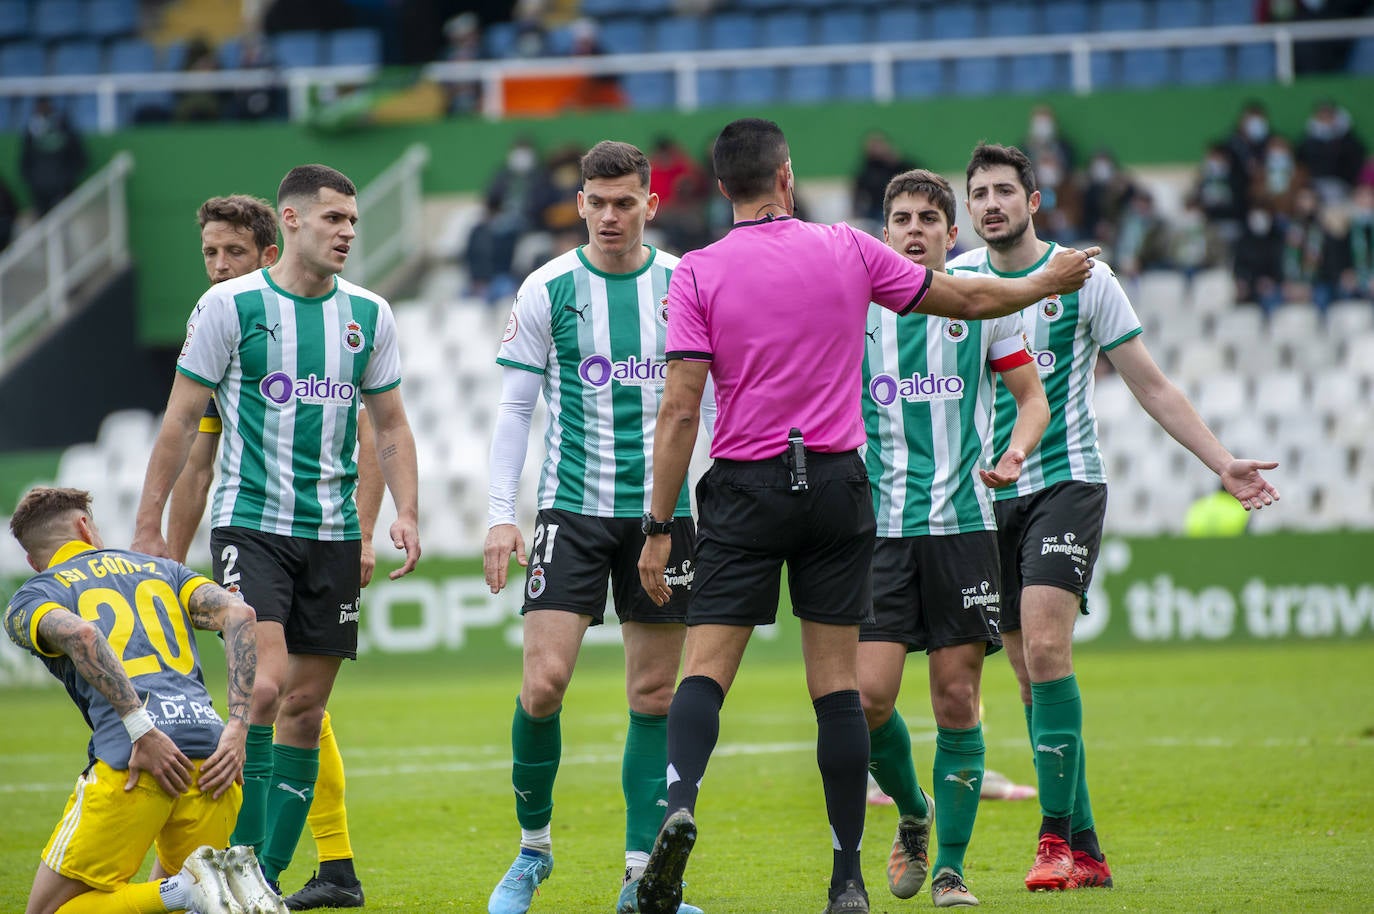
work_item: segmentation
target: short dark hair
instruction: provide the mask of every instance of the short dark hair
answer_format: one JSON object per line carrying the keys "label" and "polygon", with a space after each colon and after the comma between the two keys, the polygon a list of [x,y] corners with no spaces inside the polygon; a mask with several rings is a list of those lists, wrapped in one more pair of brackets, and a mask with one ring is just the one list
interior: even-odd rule
{"label": "short dark hair", "polygon": [[890,217],[894,199],[903,194],[922,194],[938,207],[945,216],[947,228],[955,225],[956,215],[956,206],[955,195],[950,184],[944,177],[925,169],[912,169],[894,176],[886,186],[883,205],[883,221],[885,226]]}
{"label": "short dark hair", "polygon": [[198,225],[203,229],[208,222],[218,221],[249,230],[260,253],[277,242],[277,216],[272,206],[265,201],[248,195],[235,194],[227,196],[210,198],[201,205],[197,214]]}
{"label": "short dark hair", "polygon": [[288,172],[280,184],[277,193],[277,207],[282,209],[283,201],[295,197],[306,197],[317,199],[320,189],[330,189],[347,196],[356,197],[357,189],[351,180],[339,171],[321,164],[308,164],[295,167]]}
{"label": "short dark hair", "polygon": [[977,171],[999,166],[1010,166],[1016,171],[1020,182],[1028,197],[1038,189],[1033,165],[1024,152],[1015,146],[1007,146],[996,144],[980,143],[974,149],[966,171],[966,192],[969,181]]}
{"label": "short dark hair", "polygon": [[90,516],[91,495],[88,491],[72,488],[36,487],[31,489],[21,498],[10,520],[10,532],[28,554],[59,545],[58,540],[65,541],[71,537],[59,523],[74,510]]}
{"label": "short dark hair", "polygon": [[756,118],[744,118],[732,122],[723,129],[715,141],[712,156],[715,174],[732,200],[752,200],[766,195],[772,190],[777,169],[789,159],[788,145],[781,128],[772,121]]}
{"label": "short dark hair", "polygon": [[637,175],[643,188],[648,188],[650,181],[650,163],[642,151],[632,144],[616,141],[604,140],[597,143],[582,156],[580,162],[582,182],[594,179],[606,179]]}

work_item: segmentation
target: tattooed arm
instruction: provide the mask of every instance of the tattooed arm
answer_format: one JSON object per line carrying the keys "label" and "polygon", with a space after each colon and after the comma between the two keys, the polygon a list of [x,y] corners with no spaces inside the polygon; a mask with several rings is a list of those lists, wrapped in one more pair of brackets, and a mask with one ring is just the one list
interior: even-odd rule
{"label": "tattooed arm", "polygon": [[[64,654],[70,659],[79,675],[100,692],[122,718],[139,710],[143,704],[122,665],[99,628],[71,612],[56,610],[44,614],[38,624],[38,642],[43,649]],[[133,789],[141,771],[148,771],[164,791],[173,796],[181,794],[190,786],[192,763],[166,734],[154,727],[133,741],[126,791]]]}
{"label": "tattooed arm", "polygon": [[217,748],[202,766],[199,781],[200,788],[217,799],[234,783],[241,780],[245,751],[250,701],[256,672],[255,611],[239,597],[212,583],[205,583],[192,593],[188,606],[192,623],[198,629],[222,632],[226,654],[228,689],[227,720]]}

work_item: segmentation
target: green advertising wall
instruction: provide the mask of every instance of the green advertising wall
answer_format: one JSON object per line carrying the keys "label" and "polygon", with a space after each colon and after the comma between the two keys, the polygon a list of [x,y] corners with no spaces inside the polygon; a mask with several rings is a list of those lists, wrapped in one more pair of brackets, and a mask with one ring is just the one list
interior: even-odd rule
{"label": "green advertising wall", "polygon": [[[974,99],[941,97],[881,105],[870,103],[716,110],[588,113],[538,120],[455,119],[439,122],[323,130],[278,123],[150,126],[88,139],[93,162],[103,162],[119,150],[132,151],[137,166],[129,188],[132,248],[140,273],[140,338],[149,345],[179,346],[186,316],[205,285],[194,221],[195,208],[208,196],[241,191],[272,198],[281,175],[297,163],[321,161],[342,169],[361,185],[375,177],[412,142],[426,142],[434,153],[424,179],[428,194],[475,192],[483,187],[515,137],[530,134],[542,148],[568,143],[584,146],[609,136],[646,146],[658,133],[672,134],[692,150],[701,151],[726,121],[745,114],[775,118],[788,134],[799,179],[845,176],[855,171],[864,132],[881,127],[923,165],[958,174],[976,141],[1021,142],[1031,106],[1044,100],[1053,103],[1065,132],[1084,154],[1105,146],[1133,165],[1199,162],[1206,142],[1227,133],[1245,99],[1263,98],[1277,130],[1297,137],[1315,100],[1335,97],[1368,132],[1374,131],[1374,96],[1369,79],[1312,78],[1288,86],[1266,85],[1035,96],[1010,93]],[[0,169],[18,160],[18,136],[0,134]]]}

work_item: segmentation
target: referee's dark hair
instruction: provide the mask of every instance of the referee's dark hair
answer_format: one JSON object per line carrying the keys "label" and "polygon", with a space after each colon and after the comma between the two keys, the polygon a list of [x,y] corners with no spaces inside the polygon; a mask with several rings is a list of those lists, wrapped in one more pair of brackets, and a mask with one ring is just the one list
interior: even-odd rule
{"label": "referee's dark hair", "polygon": [[308,164],[295,167],[289,171],[280,184],[277,194],[277,206],[280,211],[285,201],[292,198],[302,197],[317,200],[320,189],[330,189],[346,196],[356,197],[357,189],[353,182],[343,174],[335,169],[321,164]]}
{"label": "referee's dark hair", "polygon": [[1038,189],[1034,168],[1030,160],[1023,151],[1016,147],[996,144],[980,143],[975,147],[966,171],[966,193],[969,179],[978,171],[998,166],[1010,166],[1017,172],[1019,180],[1028,197]]}
{"label": "referee's dark hair", "polygon": [[955,196],[950,184],[944,177],[924,169],[912,169],[894,176],[886,186],[883,205],[883,221],[885,227],[890,217],[894,200],[902,194],[922,194],[945,215],[947,228],[956,225],[956,205]]}
{"label": "referee's dark hair", "polygon": [[647,188],[650,182],[650,163],[642,151],[633,145],[624,142],[603,140],[592,147],[582,158],[580,164],[582,181],[617,178],[634,174],[638,176],[642,187]]}
{"label": "referee's dark hair", "polygon": [[776,172],[790,157],[785,135],[775,122],[756,118],[744,118],[732,122],[723,129],[715,142],[712,155],[715,174],[731,200],[754,200],[772,192]]}

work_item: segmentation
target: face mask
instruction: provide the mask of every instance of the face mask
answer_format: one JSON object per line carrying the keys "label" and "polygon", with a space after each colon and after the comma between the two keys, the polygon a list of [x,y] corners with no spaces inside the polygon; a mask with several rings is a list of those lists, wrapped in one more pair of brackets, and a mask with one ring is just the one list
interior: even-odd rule
{"label": "face mask", "polygon": [[1218,159],[1209,159],[1204,162],[1203,169],[1205,175],[1210,178],[1217,178],[1224,177],[1228,172],[1228,166],[1226,161]]}
{"label": "face mask", "polygon": [[1308,122],[1307,129],[1307,133],[1313,138],[1322,141],[1327,141],[1334,138],[1337,134],[1335,124],[1314,119]]}
{"label": "face mask", "polygon": [[1030,128],[1030,135],[1032,139],[1040,142],[1044,142],[1053,138],[1055,134],[1055,125],[1052,119],[1045,117],[1037,117],[1032,120]]}
{"label": "face mask", "polygon": [[1271,217],[1267,212],[1261,211],[1254,211],[1249,215],[1248,222],[1251,233],[1257,236],[1262,236],[1268,234],[1272,224]]}
{"label": "face mask", "polygon": [[1099,183],[1105,183],[1111,180],[1114,174],[1114,164],[1107,160],[1095,160],[1092,164],[1090,170],[1090,174],[1093,181]]}
{"label": "face mask", "polygon": [[1044,187],[1055,187],[1062,181],[1062,173],[1058,165],[1042,165],[1038,170],[1038,181]]}
{"label": "face mask", "polygon": [[1268,132],[1268,125],[1266,119],[1257,116],[1253,116],[1245,119],[1243,126],[1243,130],[1247,138],[1254,142],[1259,142],[1267,136]]}
{"label": "face mask", "polygon": [[508,156],[507,165],[512,171],[524,173],[533,169],[537,160],[535,151],[528,147],[518,147],[511,150]]}

